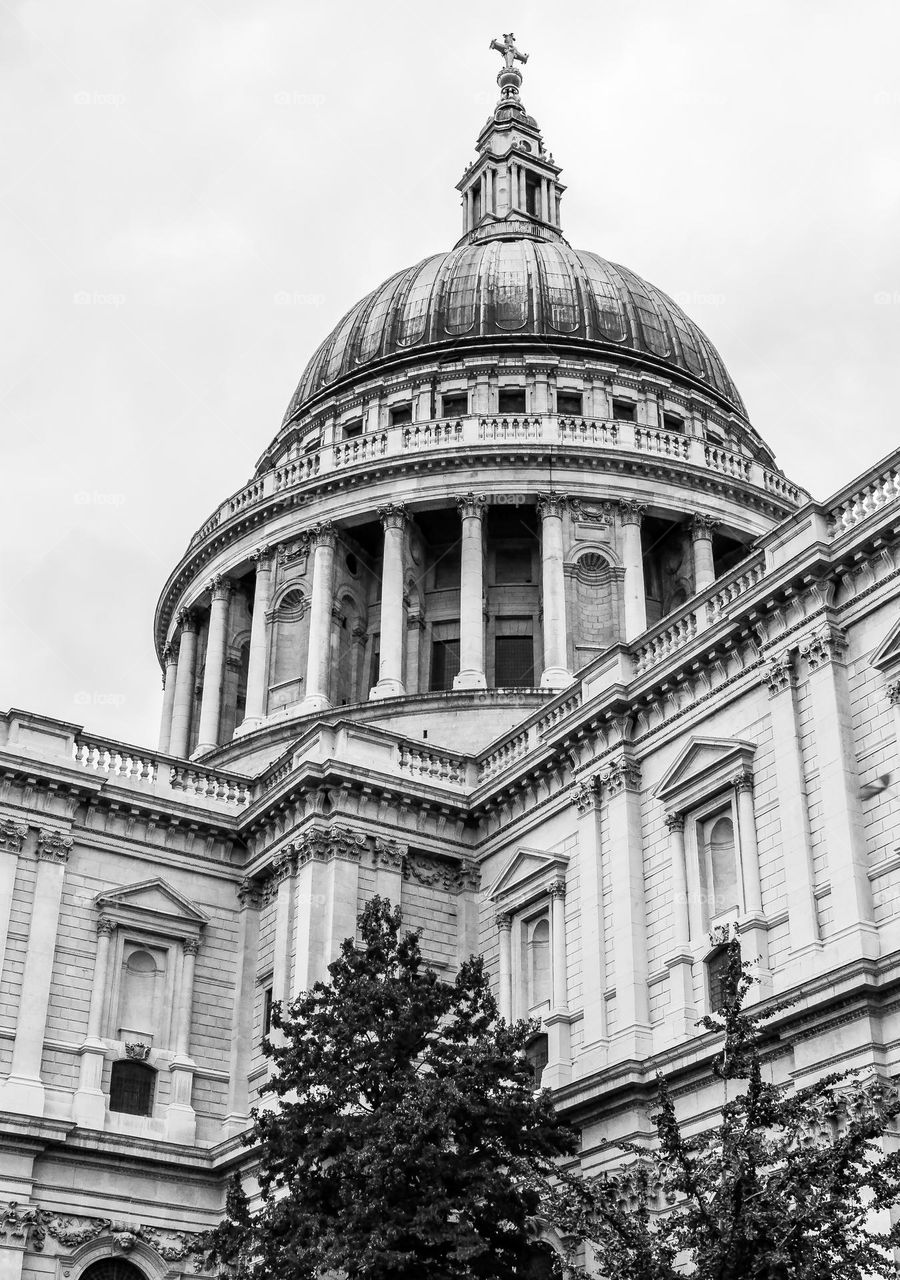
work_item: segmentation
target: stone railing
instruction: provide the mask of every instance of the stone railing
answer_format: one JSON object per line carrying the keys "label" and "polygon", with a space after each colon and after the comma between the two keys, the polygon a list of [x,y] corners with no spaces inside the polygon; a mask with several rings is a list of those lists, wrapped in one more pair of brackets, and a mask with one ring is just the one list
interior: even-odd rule
{"label": "stone railing", "polygon": [[571,693],[565,699],[549,709],[535,721],[534,729],[538,737],[542,738],[552,731],[554,726],[578,708],[581,704],[581,691],[580,686],[576,685]]}
{"label": "stone railing", "polygon": [[246,805],[251,797],[252,782],[248,778],[211,769],[158,753],[149,753],[141,749],[102,738],[80,734],[75,738],[72,754],[75,763],[95,773],[104,774],[122,784],[166,792],[179,791],[192,797],[201,797],[240,807]]}
{"label": "stone railing", "polygon": [[480,763],[479,776],[481,782],[487,781],[499,774],[509,766],[527,754],[531,746],[531,735],[527,729],[516,733],[489,753]]}
{"label": "stone railing", "polygon": [[191,546],[196,545],[227,520],[282,492],[316,481],[320,477],[421,452],[509,445],[545,444],[590,450],[611,450],[646,459],[663,458],[740,481],[758,489],[789,508],[801,505],[809,498],[805,492],[756,461],[696,437],[622,421],[554,415],[497,415],[479,415],[399,425],[320,447],[259,476],[227,500],[193,536]]}
{"label": "stone railing", "polygon": [[742,562],[725,577],[717,580],[715,584],[716,590],[706,601],[706,615],[708,623],[712,624],[726,613],[733,602],[740,599],[743,595],[757,585],[765,577],[765,559],[762,552],[756,552],[751,558]]}
{"label": "stone railing", "polygon": [[834,539],[863,521],[871,514],[900,498],[900,459],[896,453],[889,461],[873,468],[864,484],[848,494],[840,493],[827,512],[827,524],[829,536]]}
{"label": "stone railing", "polygon": [[453,753],[434,751],[412,746],[404,742],[399,745],[399,766],[401,771],[438,782],[443,782],[455,785],[462,785],[466,780],[465,757]]}
{"label": "stone railing", "polygon": [[636,677],[641,675],[692,641],[698,631],[697,614],[691,610],[674,620],[661,630],[652,635],[634,650],[634,671]]}

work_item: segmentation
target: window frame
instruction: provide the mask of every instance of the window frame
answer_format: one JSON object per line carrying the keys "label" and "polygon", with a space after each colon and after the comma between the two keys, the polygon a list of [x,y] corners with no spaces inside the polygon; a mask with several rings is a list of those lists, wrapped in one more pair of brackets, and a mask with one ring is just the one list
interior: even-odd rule
{"label": "window frame", "polygon": [[[731,922],[745,914],[746,908],[737,797],[733,787],[728,783],[726,788],[720,788],[706,803],[700,804],[685,814],[685,846],[689,919],[692,938],[705,936],[717,927]],[[703,845],[701,830],[711,819],[726,815],[730,817],[734,834],[734,851],[737,888],[737,902],[717,912],[710,909],[708,917],[704,920],[702,861],[707,861],[708,855]],[[711,859],[707,867],[707,889],[711,888],[712,870]]]}

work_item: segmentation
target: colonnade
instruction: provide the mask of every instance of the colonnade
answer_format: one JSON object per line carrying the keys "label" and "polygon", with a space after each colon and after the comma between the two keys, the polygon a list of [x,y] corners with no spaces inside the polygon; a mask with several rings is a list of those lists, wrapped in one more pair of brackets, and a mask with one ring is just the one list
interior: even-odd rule
{"label": "colonnade", "polygon": [[[566,610],[564,516],[573,499],[551,492],[537,496],[537,511],[541,526],[541,584],[543,651],[542,689],[562,689],[572,682]],[[405,695],[411,663],[404,664],[404,633],[408,628],[404,602],[405,552],[409,514],[403,504],[390,504],[378,510],[383,532],[379,666],[371,700]],[[490,497],[471,493],[456,498],[461,522],[460,669],[454,680],[455,690],[486,688],[484,600],[484,520]],[[330,708],[329,683],[337,533],[332,521],[320,522],[307,532],[311,565],[309,592],[309,636],[302,713]],[[165,682],[159,750],[183,757],[190,751],[198,659],[198,617],[195,609],[185,608],[177,615],[177,637],[164,650]],[[230,599],[235,584],[224,574],[209,581],[210,606],[196,753],[207,753],[220,744]],[[274,549],[263,545],[254,552],[255,578],[243,733],[260,725],[267,715],[270,613],[274,582]],[[646,629],[647,621],[641,525],[646,507],[627,499],[618,503],[624,602],[624,641],[632,641]],[[715,580],[712,539],[716,521],[700,514],[691,521],[696,590],[701,590]]]}

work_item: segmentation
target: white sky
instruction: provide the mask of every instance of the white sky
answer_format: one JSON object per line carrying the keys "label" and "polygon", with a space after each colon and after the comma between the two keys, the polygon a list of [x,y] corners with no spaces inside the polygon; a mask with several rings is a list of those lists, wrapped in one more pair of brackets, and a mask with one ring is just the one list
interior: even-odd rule
{"label": "white sky", "polygon": [[522,96],[564,172],[563,228],[572,243],[625,264],[675,296],[718,345],[758,427],[789,475],[823,499],[898,444],[894,366],[900,338],[900,8],[895,1],[569,0],[564,4],[459,0],[454,5],[258,0],[253,3],[2,1],[0,5],[0,108],[4,122],[0,225],[5,263],[0,358],[2,433],[2,634],[0,703],[51,714],[124,741],[155,745],[160,693],[150,625],[158,591],[197,527],[245,479],[276,429],[309,354],[348,307],[394,270],[453,244],[459,233],[457,180],[496,97],[497,58],[488,41],[511,27],[529,55]]}

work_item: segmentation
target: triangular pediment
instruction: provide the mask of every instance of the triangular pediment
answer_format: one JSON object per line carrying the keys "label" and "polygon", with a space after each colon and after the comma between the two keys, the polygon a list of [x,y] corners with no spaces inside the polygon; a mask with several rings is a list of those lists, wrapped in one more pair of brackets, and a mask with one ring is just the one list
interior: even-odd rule
{"label": "triangular pediment", "polygon": [[676,801],[687,802],[720,784],[729,774],[751,768],[756,745],[744,740],[706,737],[694,737],[684,747],[654,790],[653,795],[672,807]]}
{"label": "triangular pediment", "polygon": [[879,646],[875,650],[871,658],[871,665],[879,670],[885,670],[900,665],[900,619],[889,630]]}
{"label": "triangular pediment", "polygon": [[520,847],[502,870],[487,895],[495,903],[518,901],[546,890],[552,883],[565,875],[568,859],[565,855]]}
{"label": "triangular pediment", "polygon": [[105,891],[96,897],[95,904],[107,914],[127,916],[133,918],[140,916],[174,924],[189,925],[196,929],[203,928],[208,922],[209,918],[206,913],[160,878],[153,878],[113,890]]}

